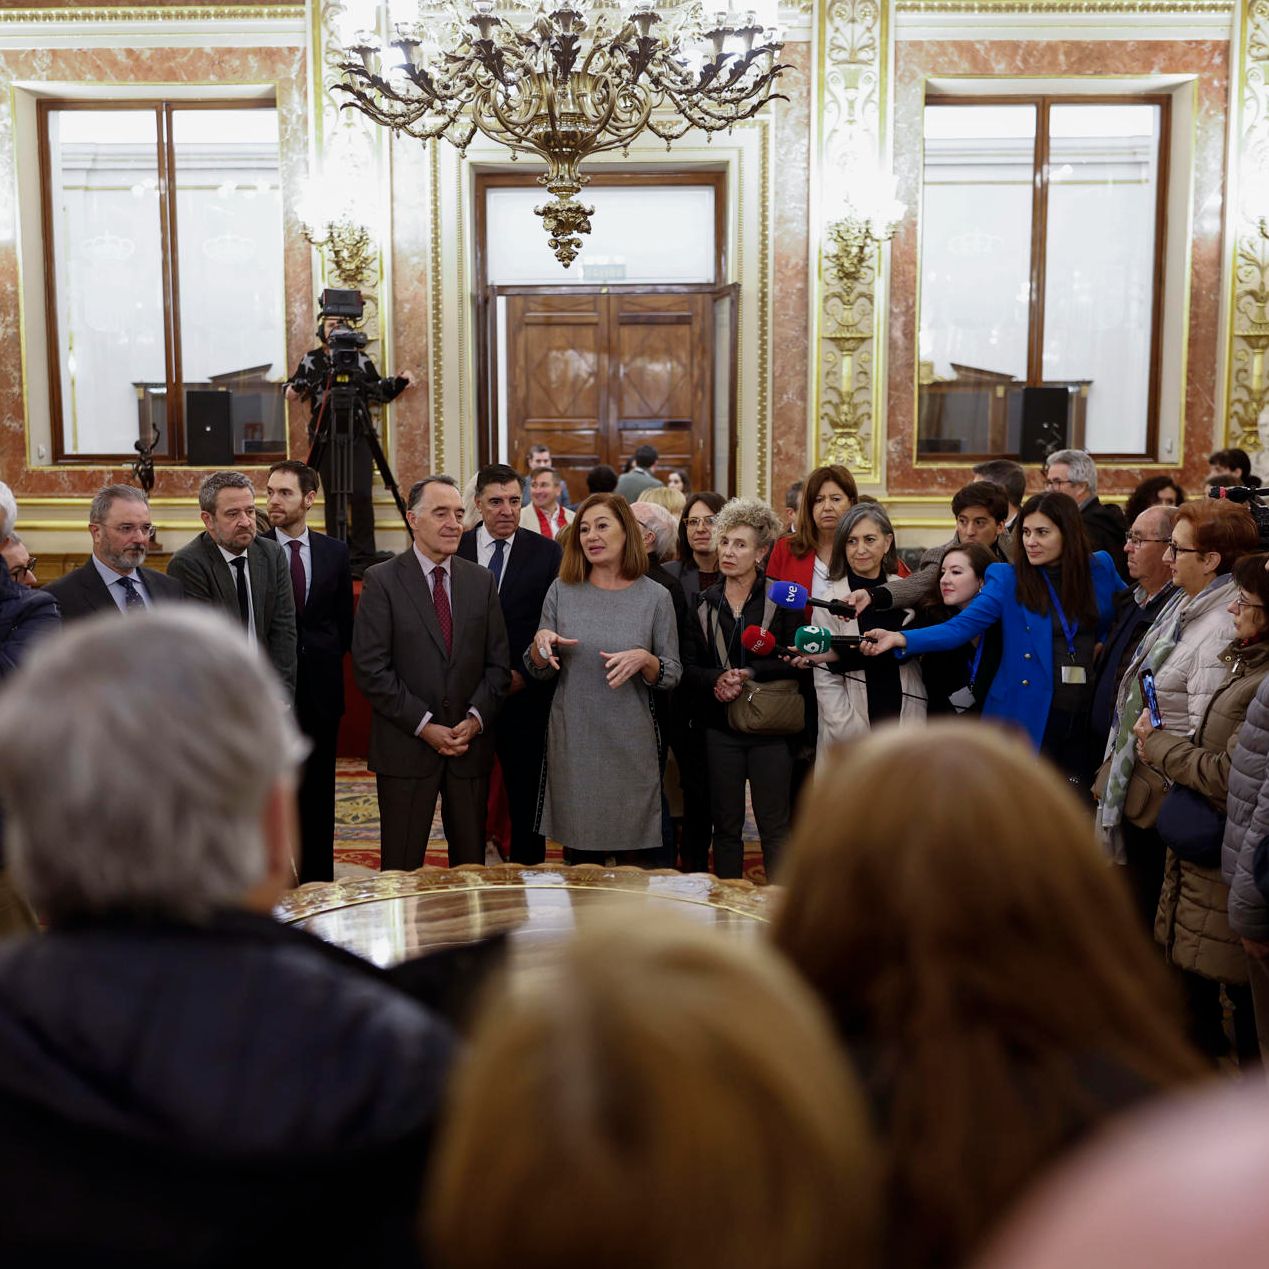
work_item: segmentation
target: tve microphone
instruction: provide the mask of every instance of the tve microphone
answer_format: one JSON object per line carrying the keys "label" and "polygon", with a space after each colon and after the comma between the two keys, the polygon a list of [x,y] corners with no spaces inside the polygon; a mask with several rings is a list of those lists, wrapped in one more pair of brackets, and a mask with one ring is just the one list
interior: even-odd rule
{"label": "tve microphone", "polygon": [[826,653],[832,648],[832,631],[825,627],[815,626],[803,626],[797,629],[795,636],[795,647],[799,653],[810,656]]}
{"label": "tve microphone", "polygon": [[808,606],[823,608],[833,614],[848,619],[856,617],[856,610],[852,605],[839,600],[825,600],[811,597],[805,587],[796,583],[777,581],[771,583],[768,590],[768,598],[778,606],[791,609],[804,608]]}

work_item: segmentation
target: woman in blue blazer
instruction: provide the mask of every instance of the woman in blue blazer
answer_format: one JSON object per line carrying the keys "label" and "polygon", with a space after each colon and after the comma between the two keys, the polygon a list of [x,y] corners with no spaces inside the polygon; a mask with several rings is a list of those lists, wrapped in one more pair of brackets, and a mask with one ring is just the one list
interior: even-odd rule
{"label": "woman in blue blazer", "polygon": [[1054,492],[1034,496],[1021,508],[1012,564],[995,564],[988,568],[982,592],[957,616],[937,626],[901,632],[875,630],[875,641],[863,647],[869,656],[899,649],[901,657],[958,648],[999,621],[1002,633],[1002,661],[983,706],[983,716],[1012,720],[1027,731],[1036,747],[1046,753],[1074,782],[1088,788],[1096,763],[1089,749],[1087,715],[1091,703],[1093,654],[1110,625],[1114,594],[1124,587],[1107,552],[1089,553],[1078,505],[1068,495]]}

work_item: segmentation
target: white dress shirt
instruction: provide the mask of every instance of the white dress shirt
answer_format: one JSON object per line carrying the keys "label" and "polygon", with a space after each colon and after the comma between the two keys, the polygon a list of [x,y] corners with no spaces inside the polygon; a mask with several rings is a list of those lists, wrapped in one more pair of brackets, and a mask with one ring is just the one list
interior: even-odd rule
{"label": "white dress shirt", "polygon": [[257,636],[254,615],[254,603],[248,555],[246,550],[236,556],[217,543],[217,547],[229,567],[235,596],[237,592],[237,570],[231,562],[239,558],[247,562],[244,569],[248,602],[248,620],[246,631],[249,640],[253,645],[257,643]]}
{"label": "white dress shirt", "polygon": [[292,536],[280,526],[275,526],[276,540],[285,552],[287,565],[289,571],[291,554],[289,543],[297,540],[300,544],[300,553],[305,579],[305,596],[310,595],[312,588],[312,561],[309,531],[307,525],[299,535]]}
{"label": "white dress shirt", "polygon": [[494,539],[482,522],[476,530],[477,562],[483,567],[488,568],[493,558],[496,541],[501,540],[505,542],[502,570],[498,580],[498,589],[500,590],[502,581],[506,576],[508,562],[514,545],[515,533],[505,539]]}

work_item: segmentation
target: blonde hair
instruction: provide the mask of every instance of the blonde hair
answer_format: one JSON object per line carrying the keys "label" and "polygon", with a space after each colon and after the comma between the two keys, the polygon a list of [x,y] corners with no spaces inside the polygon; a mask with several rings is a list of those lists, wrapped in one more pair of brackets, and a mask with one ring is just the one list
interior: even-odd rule
{"label": "blonde hair", "polygon": [[466,1060],[456,1074],[438,1144],[424,1220],[437,1261],[448,1269],[552,1269],[596,1264],[607,1269],[731,1269],[809,1269],[870,1262],[875,1196],[864,1107],[825,1015],[795,974],[762,943],[739,943],[682,917],[652,912],[584,930],[557,952],[551,967],[502,982],[477,1019]]}
{"label": "blonde hair", "polygon": [[789,891],[777,921],[775,940],[824,999],[846,1041],[868,1058],[882,1082],[889,1135],[882,1148],[896,1236],[907,1254],[894,1254],[893,1264],[959,1263],[996,1216],[1082,1127],[1090,1127],[1113,1110],[1088,1091],[1090,1073],[1107,1072],[1111,1089],[1173,1086],[1200,1070],[1180,1031],[1160,957],[1137,928],[1126,889],[1104,862],[1087,813],[1058,774],[1017,738],[989,723],[948,720],[917,731],[888,727],[834,752],[801,807],[781,878]]}
{"label": "blonde hair", "polygon": [[665,486],[653,486],[642,491],[635,501],[646,502],[663,507],[673,516],[677,519],[681,516],[686,505],[687,498],[682,491]]}

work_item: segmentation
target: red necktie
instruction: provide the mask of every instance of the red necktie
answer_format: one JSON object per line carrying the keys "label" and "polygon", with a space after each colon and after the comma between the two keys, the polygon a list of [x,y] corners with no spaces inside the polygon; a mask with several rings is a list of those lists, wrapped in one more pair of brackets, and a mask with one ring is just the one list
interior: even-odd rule
{"label": "red necktie", "polygon": [[452,653],[452,615],[450,601],[446,591],[444,570],[439,566],[435,566],[432,573],[433,585],[433,599],[437,618],[441,631],[447,653]]}
{"label": "red necktie", "polygon": [[296,540],[290,540],[288,544],[290,551],[290,574],[293,590],[295,607],[297,615],[303,611],[306,598],[306,579],[300,551],[301,543]]}

